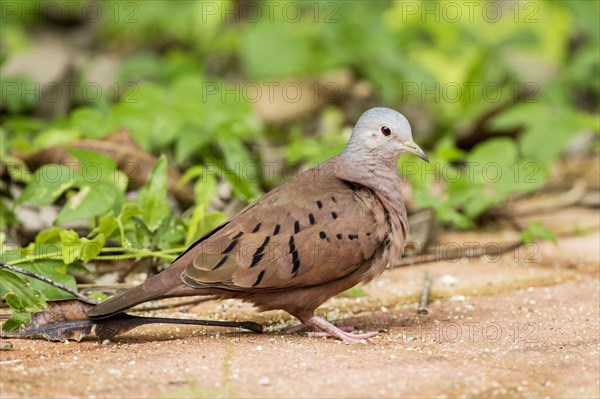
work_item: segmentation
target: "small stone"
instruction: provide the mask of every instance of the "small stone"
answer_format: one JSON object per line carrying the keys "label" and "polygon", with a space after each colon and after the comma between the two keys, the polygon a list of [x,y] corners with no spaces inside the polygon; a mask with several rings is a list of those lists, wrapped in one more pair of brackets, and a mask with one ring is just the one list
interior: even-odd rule
{"label": "small stone", "polygon": [[268,377],[263,377],[259,380],[259,384],[262,386],[267,386],[271,385],[271,383]]}
{"label": "small stone", "polygon": [[13,349],[13,346],[11,342],[5,341],[0,343],[0,351],[8,351]]}
{"label": "small stone", "polygon": [[439,280],[442,285],[447,286],[455,286],[458,281],[458,280],[455,276],[451,275],[444,275]]}

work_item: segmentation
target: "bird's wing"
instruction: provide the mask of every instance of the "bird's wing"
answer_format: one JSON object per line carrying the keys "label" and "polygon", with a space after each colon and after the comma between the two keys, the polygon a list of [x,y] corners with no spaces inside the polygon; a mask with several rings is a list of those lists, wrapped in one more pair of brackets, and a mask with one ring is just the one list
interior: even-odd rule
{"label": "bird's wing", "polygon": [[341,278],[353,272],[374,255],[387,236],[387,223],[382,205],[370,191],[348,183],[333,176],[316,176],[317,168],[302,174],[298,178],[283,185],[243,211],[217,232],[188,250],[188,263],[182,276],[183,281],[188,285],[201,288],[210,287],[236,291],[282,289],[317,285]]}

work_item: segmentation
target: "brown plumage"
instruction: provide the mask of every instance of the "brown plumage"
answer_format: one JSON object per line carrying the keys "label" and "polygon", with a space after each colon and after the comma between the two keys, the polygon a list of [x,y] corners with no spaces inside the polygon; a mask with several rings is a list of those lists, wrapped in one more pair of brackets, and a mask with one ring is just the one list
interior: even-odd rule
{"label": "brown plumage", "polygon": [[[376,333],[358,334],[347,332],[314,315],[315,309],[328,299],[360,282],[366,282],[381,274],[389,261],[400,258],[408,231],[406,212],[399,189],[400,183],[396,165],[398,155],[405,150],[411,151],[426,159],[424,153],[413,143],[408,123],[400,113],[384,108],[375,108],[365,113],[358,122],[346,150],[338,156],[302,173],[293,180],[276,188],[200,239],[176,259],[169,268],[140,285],[93,308],[88,313],[91,318],[105,318],[146,301],[168,297],[194,295],[216,295],[222,298],[237,298],[253,303],[261,310],[283,309],[296,317],[308,327],[343,340],[352,342],[372,336]],[[384,127],[393,133],[388,136]]]}

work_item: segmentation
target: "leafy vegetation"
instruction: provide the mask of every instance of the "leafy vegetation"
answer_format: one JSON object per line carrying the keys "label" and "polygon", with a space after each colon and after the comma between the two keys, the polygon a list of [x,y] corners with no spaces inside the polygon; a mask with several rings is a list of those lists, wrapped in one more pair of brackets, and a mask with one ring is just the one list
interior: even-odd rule
{"label": "leafy vegetation", "polygon": [[[486,4],[457,5],[452,10],[443,2],[277,2],[271,10],[263,7],[260,19],[242,2],[178,2],[176,7],[167,1],[109,2],[74,2],[70,14],[50,16],[42,1],[32,1],[8,13],[0,28],[1,64],[5,68],[15,56],[36,47],[37,32],[72,25],[92,31],[87,45],[95,57],[116,56],[121,60],[112,82],[94,82],[81,67],[65,112],[40,113],[40,107],[47,99],[48,83],[19,72],[3,76],[1,146],[0,151],[6,171],[0,187],[1,260],[31,270],[71,288],[77,287],[70,271],[86,272],[88,262],[149,259],[169,262],[190,243],[225,220],[224,208],[212,206],[222,184],[233,192],[224,199],[249,202],[283,178],[286,164],[313,164],[338,153],[348,137],[348,127],[360,111],[375,103],[402,110],[413,123],[416,140],[427,148],[432,162],[427,166],[405,156],[398,167],[411,186],[412,200],[420,207],[432,207],[441,223],[456,228],[474,228],[486,211],[514,195],[535,191],[546,183],[551,167],[578,133],[599,131],[598,104],[600,89],[598,52],[600,29],[596,20],[600,3],[587,1],[506,3],[493,13]],[[256,109],[257,98],[249,95],[247,81],[256,86],[293,79],[310,79],[336,69],[349,70],[366,95],[353,97],[352,90],[313,113],[316,124],[298,117],[298,122],[265,122]],[[133,187],[129,176],[113,158],[98,152],[73,148],[68,151],[76,163],[47,162],[28,174],[26,154],[83,140],[102,140],[124,127],[142,150],[159,158],[142,187]],[[47,301],[69,297],[64,292],[31,278],[0,269],[0,294],[14,311],[4,328],[16,328]],[[19,219],[14,209],[23,206],[60,206],[51,228],[39,231],[32,242],[14,246]],[[193,185],[193,204],[176,203],[168,185],[168,164],[184,172],[178,186]],[[261,168],[250,174],[247,166],[269,161],[259,149],[267,145],[282,149],[275,176]],[[551,237],[541,225],[532,225],[523,235],[524,241]],[[86,17],[85,7],[99,7],[101,18]],[[99,86],[99,95],[91,95],[88,88]]]}

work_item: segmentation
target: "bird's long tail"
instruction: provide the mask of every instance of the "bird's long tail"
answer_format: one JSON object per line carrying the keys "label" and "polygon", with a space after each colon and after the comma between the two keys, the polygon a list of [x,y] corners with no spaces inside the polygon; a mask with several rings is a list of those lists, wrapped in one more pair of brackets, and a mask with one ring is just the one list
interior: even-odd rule
{"label": "bird's long tail", "polygon": [[95,306],[87,311],[88,316],[92,319],[103,319],[124,311],[136,305],[149,301],[164,298],[180,296],[203,295],[211,294],[209,291],[205,292],[201,289],[189,287],[183,283],[180,277],[183,268],[178,265],[172,265],[170,268],[152,277],[140,285],[130,289],[109,299],[106,301]]}

